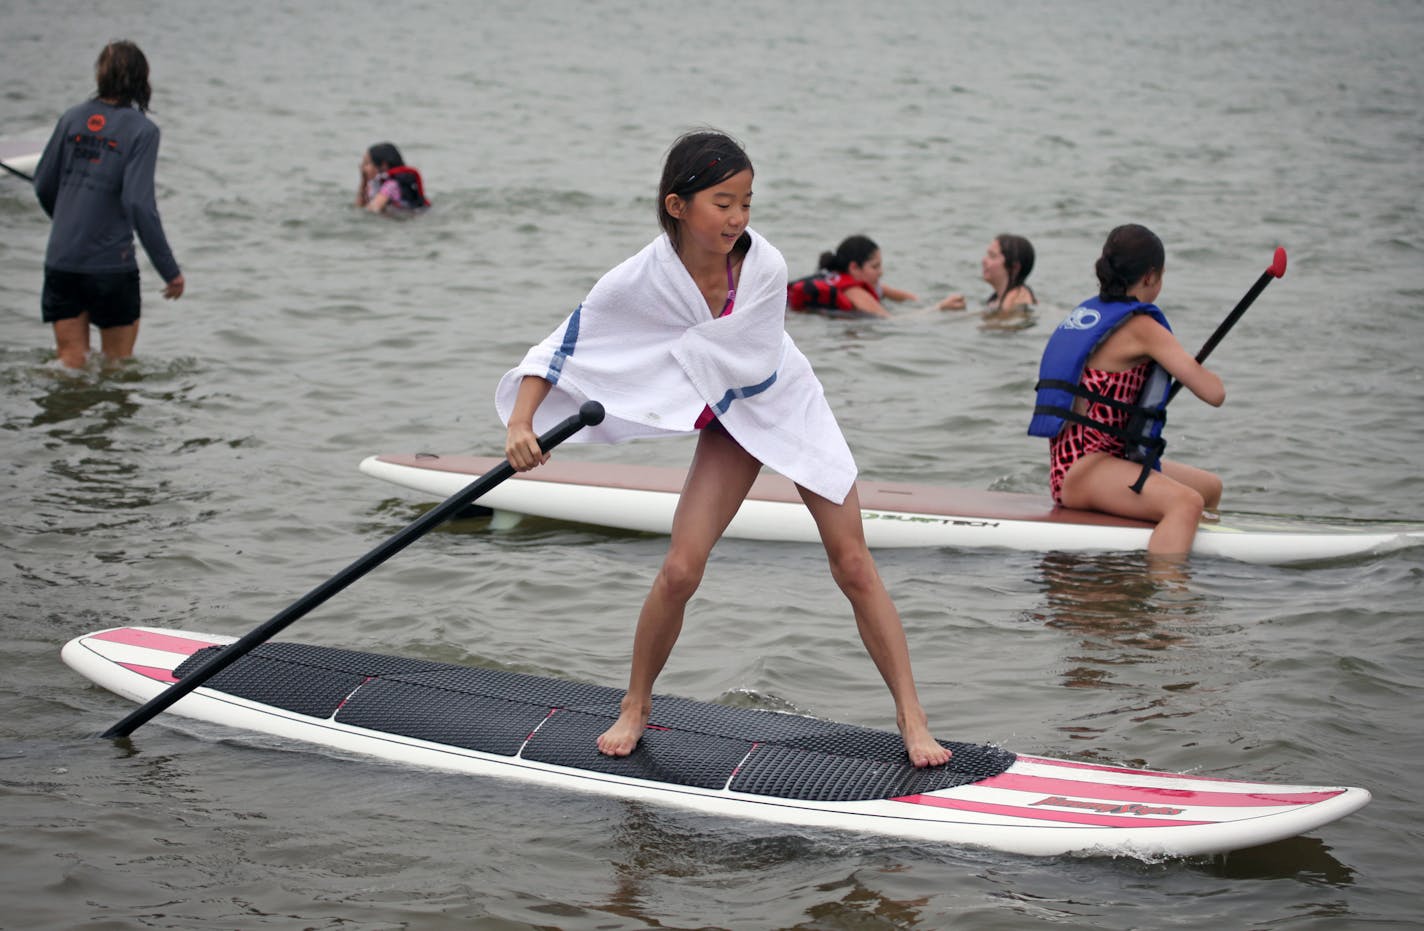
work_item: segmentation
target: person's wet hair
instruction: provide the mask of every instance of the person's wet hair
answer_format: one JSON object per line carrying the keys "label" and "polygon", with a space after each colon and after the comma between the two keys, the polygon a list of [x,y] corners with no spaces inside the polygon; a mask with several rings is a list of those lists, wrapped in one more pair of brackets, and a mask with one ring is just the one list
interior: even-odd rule
{"label": "person's wet hair", "polygon": [[368,155],[375,166],[388,168],[404,166],[404,162],[400,152],[394,144],[387,142],[383,142],[372,145],[368,150]]}
{"label": "person's wet hair", "polygon": [[1035,254],[1033,247],[1027,238],[1012,234],[999,234],[995,239],[1003,256],[1008,277],[1005,294],[1024,285],[1034,266]]}
{"label": "person's wet hair", "polygon": [[127,40],[116,40],[105,46],[99,54],[95,62],[96,98],[113,101],[120,106],[137,106],[140,111],[147,112],[151,96],[151,88],[149,82],[149,67],[145,56],[135,43]]}
{"label": "person's wet hair", "polygon": [[820,269],[842,273],[848,272],[851,263],[863,265],[879,250],[879,246],[867,236],[858,234],[848,237],[842,241],[834,252],[825,252],[821,254],[818,265]]}

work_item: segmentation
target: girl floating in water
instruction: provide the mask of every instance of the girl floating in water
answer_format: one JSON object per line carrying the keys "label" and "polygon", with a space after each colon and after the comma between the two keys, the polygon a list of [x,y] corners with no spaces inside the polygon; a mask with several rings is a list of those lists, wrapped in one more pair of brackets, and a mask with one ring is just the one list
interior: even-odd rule
{"label": "girl floating in water", "polygon": [[[1027,321],[1030,310],[1037,302],[1035,293],[1025,282],[1034,267],[1035,255],[1033,247],[1027,238],[1011,234],[1000,234],[991,241],[981,262],[981,276],[994,290],[989,297],[982,317],[987,325],[1023,326]],[[938,304],[940,310],[964,310],[967,305],[963,294],[956,293],[948,296]]]}
{"label": "girl floating in water", "polygon": [[361,179],[358,188],[355,205],[375,213],[392,212],[407,213],[431,206],[423,191],[423,181],[418,170],[405,164],[396,145],[386,142],[373,145],[364,153],[360,168]]}
{"label": "girl floating in water", "polygon": [[789,283],[787,291],[787,304],[793,311],[814,311],[850,314],[863,314],[881,317],[890,316],[881,300],[906,301],[918,300],[915,294],[882,284],[883,264],[880,247],[865,235],[854,235],[842,241],[835,251],[822,253],[819,262],[819,271],[814,275]]}

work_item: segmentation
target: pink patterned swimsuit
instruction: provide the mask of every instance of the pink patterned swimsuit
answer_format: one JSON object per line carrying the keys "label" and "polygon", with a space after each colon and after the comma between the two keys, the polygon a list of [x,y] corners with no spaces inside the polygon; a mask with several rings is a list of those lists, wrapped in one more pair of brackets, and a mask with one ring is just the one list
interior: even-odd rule
{"label": "pink patterned swimsuit", "polygon": [[[1125,440],[1089,426],[1068,422],[1050,442],[1050,489],[1055,502],[1060,504],[1063,481],[1070,467],[1079,459],[1091,453],[1104,452],[1121,457],[1125,449]],[[1110,372],[1084,367],[1080,381],[1082,388],[1121,402],[1132,403],[1136,401],[1144,385],[1151,362],[1146,361],[1131,369],[1120,372]],[[1114,427],[1124,427],[1132,414],[1099,402],[1089,402],[1084,413],[1086,417]]]}

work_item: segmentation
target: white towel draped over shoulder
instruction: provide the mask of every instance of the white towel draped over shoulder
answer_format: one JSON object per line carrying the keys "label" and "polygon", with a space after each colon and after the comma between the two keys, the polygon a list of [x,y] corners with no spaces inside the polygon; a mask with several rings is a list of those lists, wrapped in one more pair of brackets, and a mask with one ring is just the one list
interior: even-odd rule
{"label": "white towel draped over shoulder", "polygon": [[780,251],[749,229],[752,245],[743,262],[731,315],[716,318],[665,234],[602,277],[575,312],[502,378],[495,395],[498,414],[507,425],[523,376],[543,377],[554,386],[536,414],[534,428],[540,435],[574,413],[585,400],[597,400],[606,408],[604,422],[576,433],[569,442],[618,442],[641,437],[692,432],[704,406],[710,406],[723,426],[755,459],[821,496],[841,504],[855,481],[856,465],[813,370],[785,330],[787,270]]}

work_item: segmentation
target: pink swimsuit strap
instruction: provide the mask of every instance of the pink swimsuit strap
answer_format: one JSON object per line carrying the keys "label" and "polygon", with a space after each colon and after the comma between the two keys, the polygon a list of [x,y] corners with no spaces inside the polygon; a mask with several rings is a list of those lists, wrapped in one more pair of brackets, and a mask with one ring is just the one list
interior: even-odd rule
{"label": "pink swimsuit strap", "polygon": [[732,312],[734,305],[735,291],[732,270],[732,260],[729,252],[726,261],[726,270],[728,291],[724,306],[722,310],[718,316],[726,316]]}

